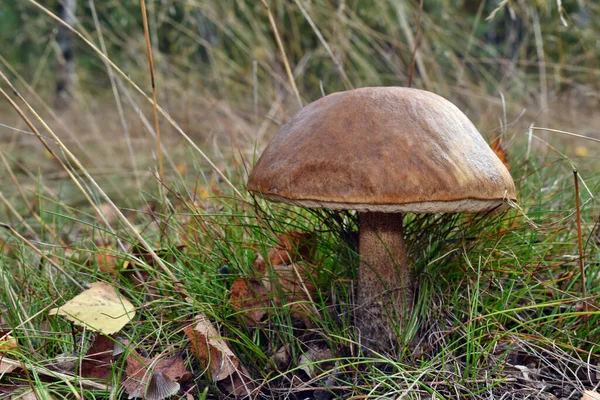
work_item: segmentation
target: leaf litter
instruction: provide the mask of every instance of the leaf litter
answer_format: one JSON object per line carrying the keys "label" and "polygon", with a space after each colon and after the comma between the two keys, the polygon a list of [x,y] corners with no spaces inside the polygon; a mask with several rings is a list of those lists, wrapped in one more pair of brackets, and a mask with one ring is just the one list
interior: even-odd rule
{"label": "leaf litter", "polygon": [[192,374],[186,369],[184,361],[181,355],[177,355],[166,358],[155,357],[153,360],[142,356],[134,350],[127,356],[125,373],[127,377],[123,382],[123,388],[130,398],[141,398],[149,400],[161,400],[177,393],[180,388],[180,382],[185,382],[192,378]]}
{"label": "leaf litter", "polygon": [[196,325],[185,328],[184,331],[191,343],[191,351],[198,360],[212,381],[216,383],[221,383],[228,392],[238,396],[249,396],[257,387],[250,378],[249,374],[238,358],[230,348],[222,336],[213,326],[205,315],[200,315],[196,317]]}
{"label": "leaf litter", "polygon": [[312,298],[318,293],[313,281],[316,275],[313,257],[316,247],[314,235],[310,234],[291,231],[277,237],[279,244],[268,252],[269,266],[259,253],[256,257],[254,263],[254,278],[240,278],[234,281],[230,290],[230,304],[241,316],[248,327],[254,327],[273,310],[272,304],[276,307],[289,307],[292,317],[302,321],[307,326],[312,326],[312,318],[318,313],[313,305]]}
{"label": "leaf litter", "polygon": [[93,282],[90,289],[86,290],[73,298],[60,307],[51,309],[49,315],[62,315],[75,324],[109,335],[120,331],[135,315],[135,309],[131,302],[126,298],[118,293],[112,286],[104,282]]}

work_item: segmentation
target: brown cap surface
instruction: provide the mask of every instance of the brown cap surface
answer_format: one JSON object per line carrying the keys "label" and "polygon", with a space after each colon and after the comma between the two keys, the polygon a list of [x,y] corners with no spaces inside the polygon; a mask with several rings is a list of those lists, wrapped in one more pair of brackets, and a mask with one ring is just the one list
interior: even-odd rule
{"label": "brown cap surface", "polygon": [[456,106],[438,95],[422,90],[397,87],[377,87],[358,89],[329,95],[304,107],[285,125],[268,145],[249,176],[247,188],[269,199],[308,207],[393,212],[480,212],[504,206],[507,199],[516,200],[515,187],[509,172],[488,145],[472,123]]}

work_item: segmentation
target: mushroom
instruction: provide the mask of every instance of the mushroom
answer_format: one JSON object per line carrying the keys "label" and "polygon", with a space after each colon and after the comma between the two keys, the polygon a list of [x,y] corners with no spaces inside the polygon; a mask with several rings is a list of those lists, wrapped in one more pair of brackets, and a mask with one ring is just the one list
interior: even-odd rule
{"label": "mushroom", "polygon": [[509,172],[465,114],[450,102],[432,92],[400,87],[376,87],[357,89],[328,95],[301,109],[278,133],[268,145],[249,175],[247,189],[269,200],[298,206],[357,211],[359,215],[359,266],[355,325],[359,329],[361,343],[369,348],[385,352],[396,347],[402,329],[411,317],[415,294],[415,279],[407,258],[403,235],[403,213],[477,213],[503,209],[516,198],[515,187]]}

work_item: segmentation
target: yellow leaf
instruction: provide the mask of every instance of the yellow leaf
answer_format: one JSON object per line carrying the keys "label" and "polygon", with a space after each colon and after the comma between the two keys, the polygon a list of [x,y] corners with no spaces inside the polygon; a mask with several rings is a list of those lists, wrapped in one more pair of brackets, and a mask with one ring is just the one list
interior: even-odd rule
{"label": "yellow leaf", "polygon": [[106,283],[102,282],[92,283],[91,288],[78,295],[66,303],[61,307],[50,310],[50,315],[62,315],[71,321],[78,325],[85,326],[92,330],[101,332],[106,335],[110,335],[119,331],[135,316],[135,309],[129,300],[119,294],[113,287]]}

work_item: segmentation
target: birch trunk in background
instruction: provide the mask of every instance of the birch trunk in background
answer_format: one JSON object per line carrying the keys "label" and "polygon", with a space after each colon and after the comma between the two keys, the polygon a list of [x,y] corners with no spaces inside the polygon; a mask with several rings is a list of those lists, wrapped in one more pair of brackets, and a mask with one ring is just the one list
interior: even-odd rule
{"label": "birch trunk in background", "polygon": [[[71,105],[73,85],[75,77],[75,70],[73,44],[73,35],[64,25],[60,24],[58,28],[57,41],[60,52],[58,56],[56,91],[56,107],[60,110],[68,109]],[[70,26],[73,26],[75,22],[75,13],[77,0],[60,0],[58,6],[57,15]]]}

